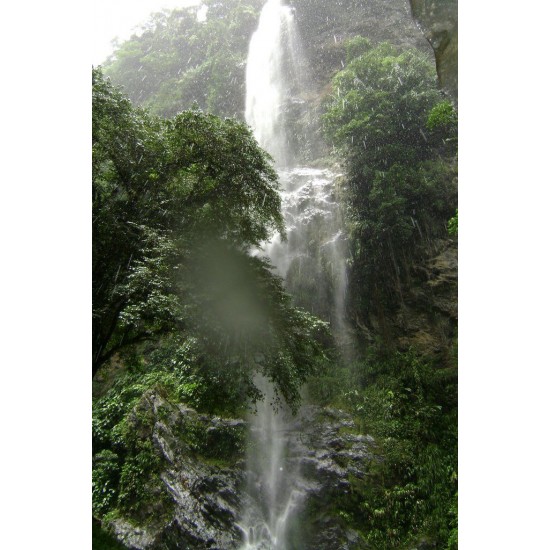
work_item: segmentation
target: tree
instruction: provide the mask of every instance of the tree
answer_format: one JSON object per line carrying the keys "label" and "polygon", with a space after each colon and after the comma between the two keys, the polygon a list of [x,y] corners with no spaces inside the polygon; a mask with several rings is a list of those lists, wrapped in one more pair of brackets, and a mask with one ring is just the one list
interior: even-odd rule
{"label": "tree", "polygon": [[[96,68],[93,72],[93,374],[116,353],[140,342],[155,340],[166,334],[195,335],[210,363],[224,369],[238,363],[252,379],[254,371],[262,371],[273,379],[282,395],[290,401],[298,398],[297,388],[323,352],[314,339],[322,324],[291,306],[280,281],[271,272],[267,262],[250,256],[249,249],[258,247],[276,231],[284,232],[277,178],[270,158],[256,143],[249,128],[233,119],[222,119],[196,110],[186,111],[169,120],[160,120],[135,107]],[[247,298],[247,308],[238,315],[239,302],[232,297],[237,291]]]}
{"label": "tree", "polygon": [[350,59],[347,67],[336,75],[333,81],[333,92],[328,104],[324,120],[327,133],[335,145],[345,152],[352,178],[360,179],[376,170],[383,171],[396,163],[411,165],[431,157],[434,142],[426,128],[426,119],[432,107],[442,99],[438,90],[435,70],[425,55],[415,50],[400,51],[386,43],[370,49],[366,44],[358,50],[357,40],[353,40],[348,48],[348,55],[368,49],[357,57]]}
{"label": "tree", "polygon": [[156,114],[168,117],[190,108],[195,102],[203,109],[221,116],[244,117],[245,79],[245,64],[250,38],[257,25],[258,15],[263,4],[263,0],[206,0],[203,4],[208,7],[206,21],[198,21],[196,16],[197,6],[153,14],[140,33],[121,44],[104,65],[105,72],[117,83],[122,85],[133,102],[148,107]]}
{"label": "tree", "polygon": [[357,293],[356,311],[390,310],[401,301],[401,287],[406,283],[409,266],[432,240],[446,235],[445,225],[456,209],[455,158],[456,150],[456,114],[451,104],[446,102],[438,89],[435,70],[425,55],[415,50],[400,51],[387,43],[372,48],[365,38],[354,38],[347,43],[348,65],[334,77],[324,120],[325,133],[345,160],[347,171],[347,197],[352,256],[351,284]]}

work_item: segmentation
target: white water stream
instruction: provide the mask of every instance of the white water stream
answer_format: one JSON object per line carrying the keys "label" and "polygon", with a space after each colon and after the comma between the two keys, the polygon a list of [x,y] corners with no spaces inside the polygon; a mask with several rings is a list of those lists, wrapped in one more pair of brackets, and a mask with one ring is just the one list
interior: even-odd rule
{"label": "white water stream", "polygon": [[[302,101],[300,95],[306,70],[293,9],[283,4],[282,0],[267,0],[260,17],[259,25],[250,42],[246,75],[246,119],[260,145],[273,156],[282,186],[282,205],[289,239],[283,243],[278,235],[264,247],[279,275],[285,278],[287,289],[292,293],[297,304],[331,320],[333,327],[338,330],[343,327],[346,282],[344,244],[335,192],[336,175],[329,170],[294,166],[295,156],[291,150],[286,114],[293,103]],[[287,550],[296,546],[288,541],[290,523],[305,499],[296,460],[288,460],[288,433],[290,414],[284,407],[274,408],[274,391],[268,379],[257,377],[256,384],[266,397],[258,404],[256,413],[250,416],[250,438],[247,459],[248,490],[247,505],[240,523],[244,537],[243,550]]]}
{"label": "white water stream", "polygon": [[293,9],[284,5],[281,0],[268,0],[261,13],[258,28],[253,35],[249,47],[246,75],[246,106],[245,114],[247,122],[254,129],[254,134],[260,145],[274,157],[277,166],[286,167],[291,161],[287,135],[285,110],[293,99],[293,94],[299,93],[300,77],[303,63]]}

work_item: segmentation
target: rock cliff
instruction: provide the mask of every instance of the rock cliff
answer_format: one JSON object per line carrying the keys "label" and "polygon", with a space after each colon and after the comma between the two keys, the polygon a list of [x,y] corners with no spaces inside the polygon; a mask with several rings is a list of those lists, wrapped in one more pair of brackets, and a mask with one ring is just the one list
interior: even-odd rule
{"label": "rock cliff", "polygon": [[439,81],[443,89],[447,91],[458,105],[458,0],[410,0],[413,15],[419,22],[427,39],[434,50]]}
{"label": "rock cliff", "polygon": [[[183,405],[170,402],[152,390],[143,395],[133,415],[136,429],[144,440],[150,441],[162,464],[155,477],[161,482],[158,497],[146,506],[140,506],[139,516],[120,514],[104,521],[104,527],[128,548],[135,550],[194,549],[228,550],[241,547],[242,533],[238,525],[245,495],[241,488],[245,481],[245,463],[238,451],[239,433],[245,429],[245,421],[237,419],[225,419],[201,414]],[[301,478],[299,487],[306,497],[302,515],[313,509],[317,510],[315,520],[308,524],[307,533],[290,533],[291,537],[300,537],[300,548],[323,550],[357,548],[358,534],[342,527],[336,516],[330,514],[330,499],[350,492],[350,476],[364,478],[370,461],[377,460],[375,442],[369,435],[358,435],[350,415],[337,409],[305,406],[289,425],[287,462],[298,466]],[[189,444],[189,431],[202,427],[204,435],[200,457]],[[145,413],[156,419],[151,427],[143,431],[137,419]],[[228,456],[233,445],[234,461],[213,459],[221,445]]]}

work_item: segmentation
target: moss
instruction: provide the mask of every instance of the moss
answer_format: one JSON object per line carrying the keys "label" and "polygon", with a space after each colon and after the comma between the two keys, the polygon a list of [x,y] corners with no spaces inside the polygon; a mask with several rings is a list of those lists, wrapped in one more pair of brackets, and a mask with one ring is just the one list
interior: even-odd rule
{"label": "moss", "polygon": [[[345,410],[353,416],[356,425],[339,428],[339,433],[367,433],[375,437],[378,456],[366,465],[364,478],[348,477],[350,492],[345,495],[336,495],[326,502],[318,502],[315,511],[319,517],[308,516],[308,521],[314,522],[323,517],[342,522],[363,535],[366,545],[382,550],[411,548],[420,541],[429,541],[439,548],[453,548],[457,513],[453,506],[457,480],[456,425],[456,368],[441,365],[413,351],[405,352],[372,353],[362,361],[334,370],[340,377],[338,384],[341,393],[332,397],[332,405]],[[326,419],[332,420],[330,413],[325,411]]]}
{"label": "moss", "polygon": [[98,522],[93,520],[92,523],[92,550],[125,550],[126,547],[119,542],[111,535],[101,527],[101,526]]}
{"label": "moss", "polygon": [[342,434],[346,434],[359,435],[363,434],[363,431],[362,431],[358,421],[354,419],[354,426],[343,426],[339,428],[339,433]]}
{"label": "moss", "polygon": [[244,455],[246,434],[244,425],[236,425],[236,426],[220,424],[216,426],[211,426],[209,422],[201,420],[200,418],[186,418],[184,422],[180,425],[179,434],[182,439],[188,446],[190,450],[203,460],[214,465],[221,465],[226,466],[234,464],[235,460]]}

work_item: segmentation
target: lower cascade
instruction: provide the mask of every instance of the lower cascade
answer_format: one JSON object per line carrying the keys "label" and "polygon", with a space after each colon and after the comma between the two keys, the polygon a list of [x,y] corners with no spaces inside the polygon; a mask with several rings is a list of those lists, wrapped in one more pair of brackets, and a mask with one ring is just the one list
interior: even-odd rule
{"label": "lower cascade", "polygon": [[243,549],[255,549],[286,548],[285,543],[288,525],[303,499],[305,493],[299,489],[299,470],[287,458],[288,449],[287,428],[288,411],[283,408],[275,409],[275,396],[271,385],[265,377],[257,377],[256,385],[265,395],[264,400],[258,403],[257,410],[251,419],[251,440],[247,455],[248,477],[247,491],[248,505],[241,527],[245,542]]}
{"label": "lower cascade", "polygon": [[[297,167],[279,171],[283,209],[288,237],[284,242],[279,235],[266,244],[265,249],[279,274],[285,277],[286,286],[299,305],[330,320],[343,352],[349,335],[344,318],[344,303],[346,287],[345,264],[346,241],[341,227],[338,204],[335,195],[335,187],[338,175],[327,169]],[[299,538],[299,515],[312,491],[311,475],[304,477],[300,468],[305,464],[309,465],[301,424],[283,404],[277,400],[272,384],[266,377],[257,376],[254,383],[265,396],[257,405],[256,411],[249,415],[250,429],[247,454],[246,491],[243,516],[239,523],[244,539],[242,550],[296,548],[288,545],[288,537]]]}

